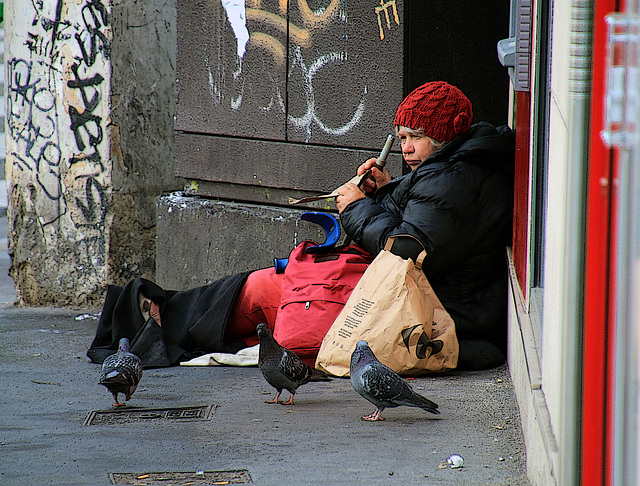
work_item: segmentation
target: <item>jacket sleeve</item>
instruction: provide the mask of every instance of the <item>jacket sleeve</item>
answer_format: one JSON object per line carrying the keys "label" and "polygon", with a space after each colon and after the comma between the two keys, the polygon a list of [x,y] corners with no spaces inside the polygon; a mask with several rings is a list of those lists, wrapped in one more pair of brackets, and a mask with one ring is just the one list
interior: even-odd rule
{"label": "jacket sleeve", "polygon": [[[434,276],[454,266],[464,258],[468,250],[474,243],[473,227],[481,207],[477,202],[478,189],[474,181],[478,180],[479,175],[467,172],[481,169],[468,166],[463,172],[456,165],[434,170],[429,170],[413,178],[405,191],[394,191],[377,200],[370,198],[359,200],[349,205],[341,215],[341,221],[345,230],[357,244],[375,255],[380,251],[389,236],[406,234],[414,236],[421,242],[427,253],[423,266],[427,275]],[[404,192],[405,202],[397,201],[398,192]]]}
{"label": "jacket sleeve", "polygon": [[367,197],[349,204],[340,216],[342,225],[349,237],[357,244],[375,256],[383,248],[388,237],[393,229],[402,225],[402,220],[386,209],[372,198]]}

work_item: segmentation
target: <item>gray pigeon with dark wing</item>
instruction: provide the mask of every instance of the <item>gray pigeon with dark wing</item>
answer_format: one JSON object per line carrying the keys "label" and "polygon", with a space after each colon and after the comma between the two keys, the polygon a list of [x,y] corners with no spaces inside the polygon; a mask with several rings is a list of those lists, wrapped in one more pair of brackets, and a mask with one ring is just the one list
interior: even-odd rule
{"label": "gray pigeon with dark wing", "polygon": [[353,387],[359,394],[377,407],[375,411],[369,415],[362,417],[363,420],[371,421],[384,420],[381,416],[382,411],[386,408],[402,406],[418,407],[434,414],[439,414],[438,405],[430,400],[414,392],[412,388],[395,371],[384,365],[377,359],[365,340],[360,340],[351,356],[350,373],[350,379]]}
{"label": "gray pigeon with dark wing", "polygon": [[119,342],[119,348],[117,352],[106,357],[103,363],[100,377],[99,384],[104,385],[112,394],[115,400],[114,406],[122,406],[127,404],[118,402],[118,394],[123,392],[126,401],[130,399],[142,377],[143,371],[142,362],[138,356],[130,352],[129,341],[127,338],[121,338]]}
{"label": "gray pigeon with dark wing", "polygon": [[[260,340],[258,366],[267,382],[277,390],[275,398],[265,403],[281,403],[285,405],[292,405],[295,393],[298,387],[311,381],[332,381],[326,373],[311,367],[302,361],[296,354],[280,345],[273,337],[272,332],[266,324],[260,323],[256,329]],[[286,402],[277,402],[283,388],[291,393],[290,399]]]}

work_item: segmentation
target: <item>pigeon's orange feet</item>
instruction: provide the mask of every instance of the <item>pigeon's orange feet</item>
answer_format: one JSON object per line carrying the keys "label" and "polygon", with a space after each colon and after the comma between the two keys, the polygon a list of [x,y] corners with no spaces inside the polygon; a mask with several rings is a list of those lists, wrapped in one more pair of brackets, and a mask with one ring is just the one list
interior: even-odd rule
{"label": "pigeon's orange feet", "polygon": [[293,399],[293,395],[291,395],[290,399],[286,402],[279,402],[283,405],[294,405]]}
{"label": "pigeon's orange feet", "polygon": [[115,407],[125,406],[126,405],[125,403],[121,403],[118,401],[118,397],[117,394],[112,394],[115,401],[116,402],[112,405]]}
{"label": "pigeon's orange feet", "polygon": [[280,395],[280,392],[278,392],[273,400],[269,401],[265,401],[265,403],[271,404],[280,403],[278,400]]}
{"label": "pigeon's orange feet", "polygon": [[386,420],[381,416],[380,410],[376,410],[376,411],[370,414],[371,415],[364,416],[363,415],[362,420],[369,421],[382,421]]}

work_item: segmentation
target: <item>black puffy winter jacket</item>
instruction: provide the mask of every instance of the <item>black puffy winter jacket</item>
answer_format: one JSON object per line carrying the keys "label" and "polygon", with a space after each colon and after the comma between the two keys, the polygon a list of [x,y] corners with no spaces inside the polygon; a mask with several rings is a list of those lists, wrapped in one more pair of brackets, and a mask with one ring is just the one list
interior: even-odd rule
{"label": "black puffy winter jacket", "polygon": [[[342,226],[355,243],[375,255],[380,251],[389,236],[409,234],[417,238],[428,253],[422,268],[439,298],[454,320],[460,345],[460,367],[478,369],[503,363],[506,343],[507,279],[506,246],[510,244],[513,212],[514,134],[507,126],[496,128],[485,122],[473,124],[469,131],[436,151],[415,170],[388,183],[373,196],[350,203],[341,214]],[[415,257],[418,251],[401,255]]]}

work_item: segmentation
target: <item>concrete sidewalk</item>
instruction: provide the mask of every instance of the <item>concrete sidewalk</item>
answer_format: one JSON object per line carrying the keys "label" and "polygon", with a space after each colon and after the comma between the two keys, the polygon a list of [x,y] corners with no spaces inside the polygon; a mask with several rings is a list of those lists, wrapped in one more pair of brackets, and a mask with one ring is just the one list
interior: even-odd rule
{"label": "concrete sidewalk", "polygon": [[[4,390],[0,397],[0,485],[108,485],[114,473],[129,473],[129,479],[153,472],[171,473],[189,472],[190,480],[149,482],[152,477],[119,484],[214,484],[211,471],[239,470],[256,485],[346,484],[459,485],[527,485],[524,447],[516,402],[506,366],[490,371],[411,379],[412,386],[439,404],[442,415],[436,416],[405,407],[385,410],[385,422],[368,423],[359,419],[374,408],[352,390],[349,380],[337,379],[328,383],[311,383],[299,388],[294,407],[265,404],[274,395],[257,368],[207,367],[177,367],[147,370],[125,413],[113,414],[112,396],[97,383],[100,366],[88,363],[85,354],[97,327],[96,310],[77,311],[48,308],[20,308],[0,305],[0,365]],[[463,469],[439,468],[452,453],[464,457]],[[162,416],[166,412],[142,410],[187,407],[176,419]],[[196,418],[200,406],[203,420],[186,420]]]}
{"label": "concrete sidewalk", "polygon": [[[441,415],[435,416],[418,409],[400,408],[385,410],[385,422],[370,423],[359,420],[374,407],[355,393],[347,379],[336,379],[329,383],[311,383],[299,388],[294,407],[266,404],[274,395],[257,368],[177,367],[147,370],[129,405],[114,413],[111,394],[97,383],[100,366],[89,363],[85,355],[96,331],[98,309],[14,308],[15,290],[7,273],[10,263],[6,247],[6,216],[0,215],[0,373],[3,379],[0,400],[0,485],[221,484],[249,481],[263,485],[396,485],[528,485],[523,439],[515,396],[506,365],[495,370],[414,379],[411,386],[440,405]],[[464,458],[463,469],[440,468],[452,453]]]}

